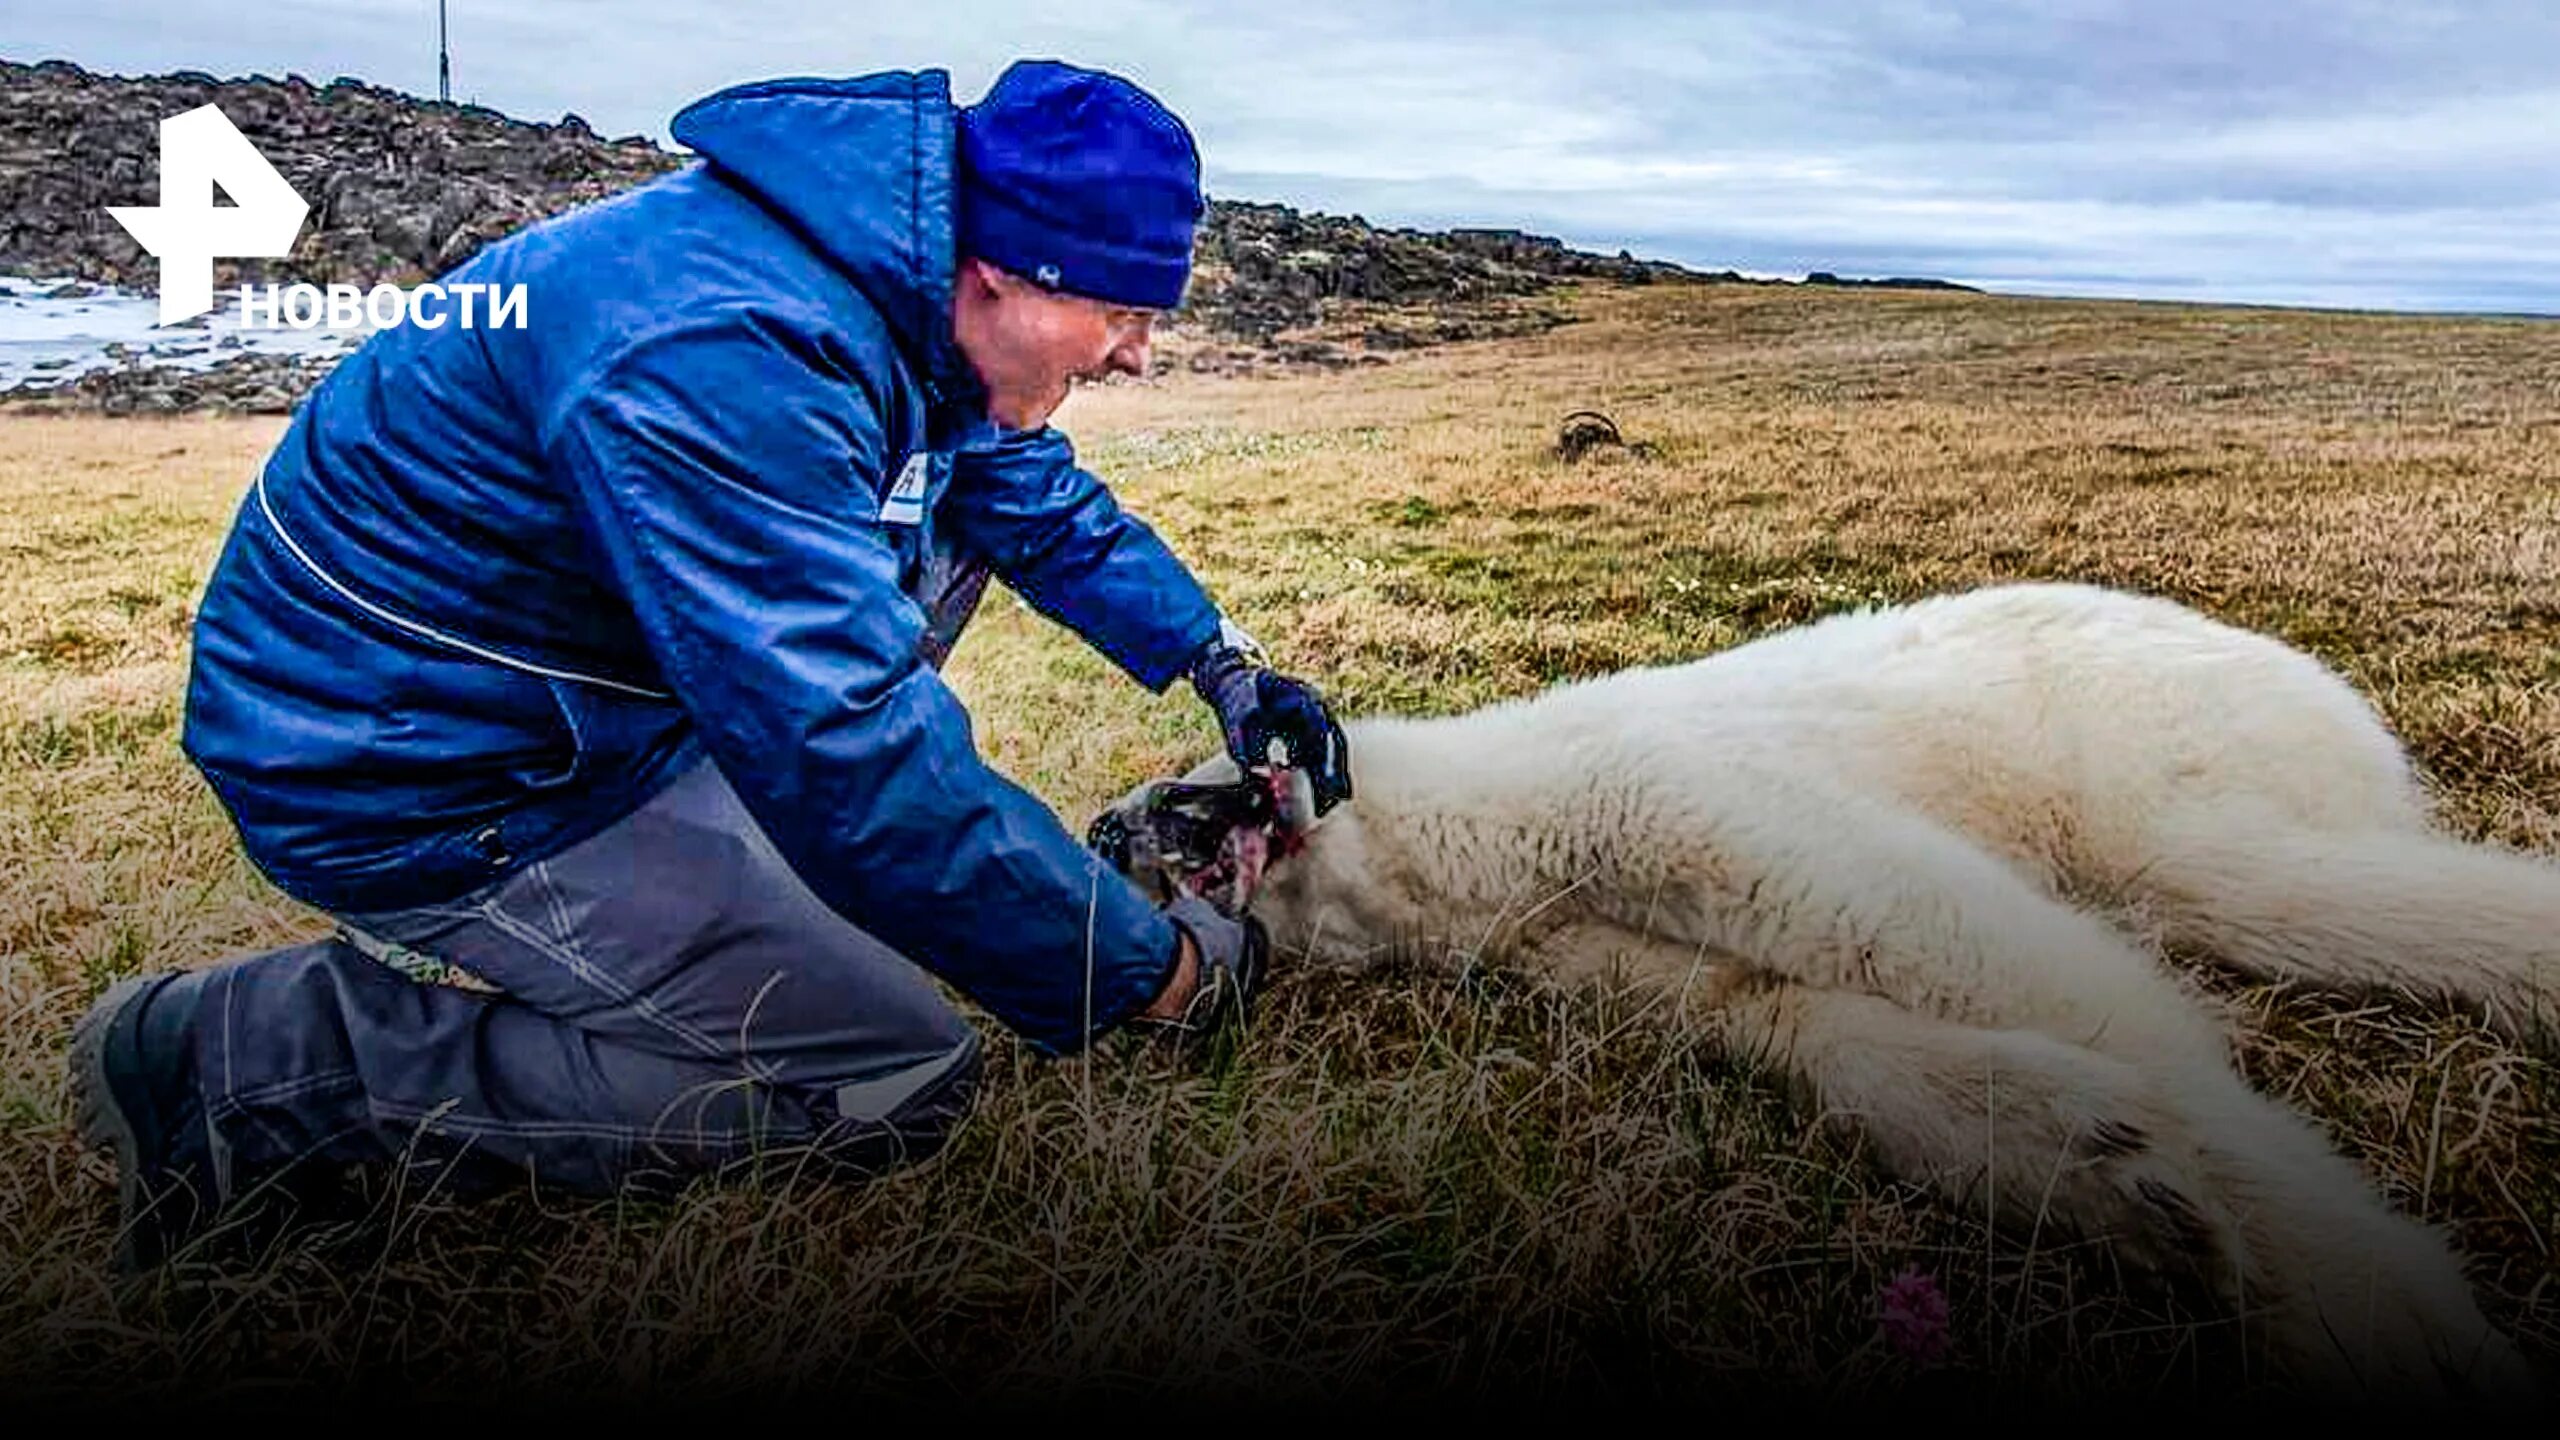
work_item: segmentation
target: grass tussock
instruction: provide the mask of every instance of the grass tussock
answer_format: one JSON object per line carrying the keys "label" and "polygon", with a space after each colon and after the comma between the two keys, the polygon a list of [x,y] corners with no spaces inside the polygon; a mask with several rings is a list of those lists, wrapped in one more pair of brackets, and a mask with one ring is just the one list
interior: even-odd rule
{"label": "grass tussock", "polygon": [[[2017,1236],[1879,1179],[1854,1146],[1746,1068],[1702,1054],[1635,989],[1533,985],[1489,957],[1405,956],[1370,971],[1284,974],[1249,1044],[1193,1067],[1129,1044],[1057,1065],[998,1040],[980,1113],[935,1162],[854,1190],[797,1179],[789,1157],[666,1205],[580,1205],[536,1192],[468,1205],[390,1184],[369,1223],[297,1231],[258,1261],[124,1285],[109,1275],[106,1177],[72,1145],[60,1064],[80,1007],[113,976],[285,942],[316,927],[251,873],[174,744],[191,601],[275,420],[0,421],[0,1374],[16,1389],[336,1383],[358,1373],[418,1386],[757,1394],[794,1382],[927,1398],[1194,1383],[1205,1392],[1656,1394],[1817,1384],[1888,1396],[2219,1395],[2253,1378],[2224,1321],[2122,1283],[2105,1254]],[[1190,558],[1233,614],[1353,711],[1451,711],[1621,666],[1688,657],[1843,609],[2018,577],[2082,579],[2164,594],[2307,647],[2347,673],[2410,743],[2462,834],[2560,853],[2560,354],[2546,325],[1901,293],[1661,287],[1581,297],[1580,324],[1331,376],[1169,380],[1085,391],[1062,418],[1086,461]],[[2493,1318],[2544,1364],[2560,1364],[2560,1145],[2552,1064],[2424,1004],[2353,1004],[2213,979],[2240,1015],[2251,1078],[2318,1117],[2399,1204],[2451,1228]],[[1187,694],[1152,698],[999,594],[952,664],[989,757],[1075,824],[1135,780],[1190,765],[1215,739]],[[1879,1328],[1880,1296],[1917,1268],[1950,1302],[1946,1359],[1912,1359]],[[1556,423],[1598,407],[1648,448],[1557,459]]]}

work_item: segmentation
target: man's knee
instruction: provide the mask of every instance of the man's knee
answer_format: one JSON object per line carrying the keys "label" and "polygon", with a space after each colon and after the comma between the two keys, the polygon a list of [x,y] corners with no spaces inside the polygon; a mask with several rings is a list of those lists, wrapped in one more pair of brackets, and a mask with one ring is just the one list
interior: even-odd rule
{"label": "man's knee", "polygon": [[953,1045],[939,1054],[883,1074],[843,1084],[828,1092],[818,1110],[826,1118],[816,1148],[830,1167],[867,1175],[915,1164],[939,1153],[975,1107],[985,1061],[982,1037],[963,1024]]}

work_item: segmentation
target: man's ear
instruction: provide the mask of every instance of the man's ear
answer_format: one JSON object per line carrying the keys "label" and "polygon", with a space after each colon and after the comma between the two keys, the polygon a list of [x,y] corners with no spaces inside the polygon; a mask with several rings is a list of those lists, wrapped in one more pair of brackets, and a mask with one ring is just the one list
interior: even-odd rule
{"label": "man's ear", "polygon": [[993,262],[980,257],[963,255],[960,262],[960,275],[974,285],[987,297],[1004,296],[1026,290],[1038,290],[1031,281]]}
{"label": "man's ear", "polygon": [[979,257],[964,255],[959,260],[955,275],[955,292],[964,294],[972,301],[982,303],[995,301],[1009,293],[1013,277],[1000,267]]}

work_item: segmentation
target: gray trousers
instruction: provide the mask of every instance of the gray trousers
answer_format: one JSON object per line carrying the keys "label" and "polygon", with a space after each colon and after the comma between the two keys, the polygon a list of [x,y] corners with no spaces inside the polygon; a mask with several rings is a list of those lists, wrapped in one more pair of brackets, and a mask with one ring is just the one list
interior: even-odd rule
{"label": "gray trousers", "polygon": [[[673,1188],[699,1175],[745,1164],[869,1176],[934,1153],[974,1102],[981,1040],[920,968],[827,908],[792,872],[712,764],[702,763],[607,831],[450,904],[342,918],[365,947],[340,937],[229,962],[202,973],[196,1049],[218,1189],[226,1196],[287,1163],[357,1164],[405,1158],[437,1167],[453,1190],[478,1193],[526,1179],[581,1195]],[[461,968],[495,993],[419,981],[388,963],[424,957]]]}

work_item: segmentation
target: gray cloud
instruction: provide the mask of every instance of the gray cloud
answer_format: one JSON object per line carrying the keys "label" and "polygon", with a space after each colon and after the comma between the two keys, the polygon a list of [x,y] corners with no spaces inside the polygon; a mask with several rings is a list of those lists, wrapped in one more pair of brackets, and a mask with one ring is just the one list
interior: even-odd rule
{"label": "gray cloud", "polygon": [[[452,0],[458,96],[538,119],[574,110],[607,133],[663,134],[667,117],[694,96],[746,78],[942,66],[968,100],[1015,55],[1047,54],[1121,70],[1162,95],[1200,134],[1212,193],[1355,212],[1386,224],[1517,224],[1593,245],[1754,271],[1928,274],[2038,292],[2404,308],[2560,309],[2560,8],[2539,0],[2443,4],[2294,0],[1977,0],[1822,5],[1615,0],[1546,5],[1315,0],[1280,6],[1090,0],[1063,14],[1019,0],[851,8],[810,0],[689,7],[668,0]],[[170,0],[109,0],[76,8],[3,0],[0,52],[21,60],[58,54],[97,69],[358,76],[426,94],[434,90],[433,0],[295,0],[214,13]]]}

